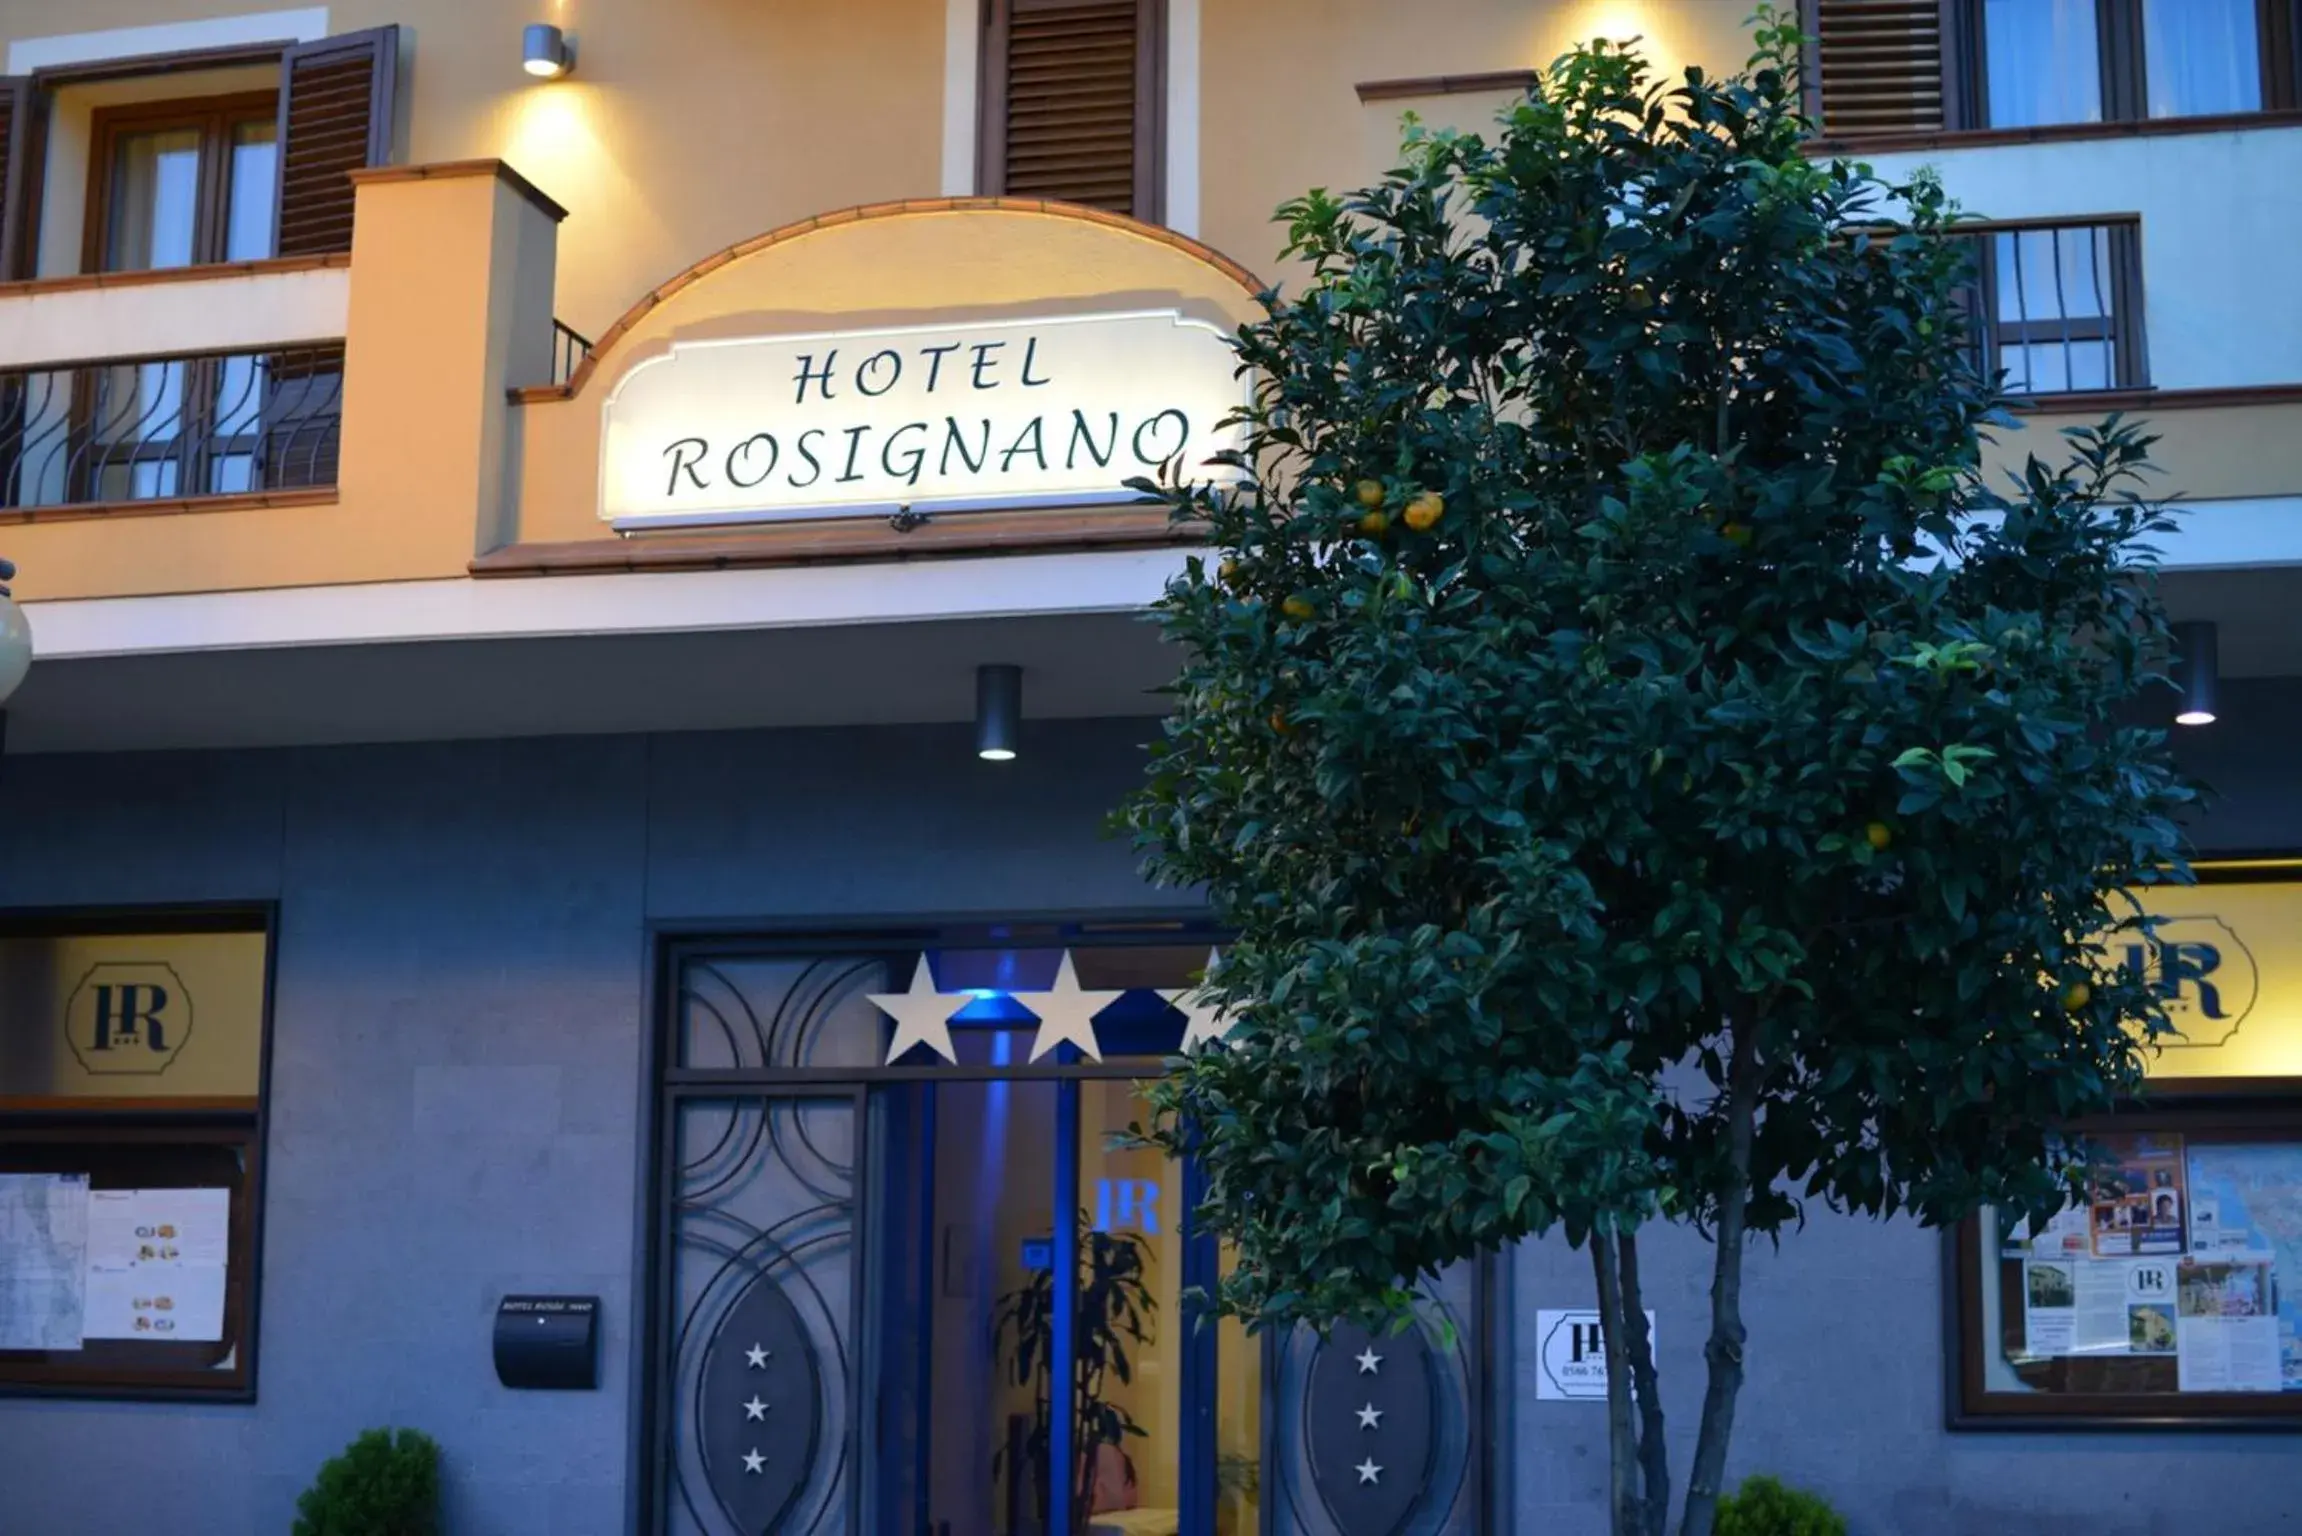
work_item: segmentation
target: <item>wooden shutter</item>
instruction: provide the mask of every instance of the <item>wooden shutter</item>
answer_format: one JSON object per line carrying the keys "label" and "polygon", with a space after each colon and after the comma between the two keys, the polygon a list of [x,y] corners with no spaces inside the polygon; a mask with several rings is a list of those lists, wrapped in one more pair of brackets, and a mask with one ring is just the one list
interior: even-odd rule
{"label": "wooden shutter", "polygon": [[387,163],[391,154],[399,39],[396,25],[322,39],[288,48],[282,62],[278,137],[280,158],[275,249],[283,256],[341,253],[351,250],[354,189],[348,177],[352,170]]}
{"label": "wooden shutter", "polygon": [[1936,131],[1958,125],[1946,91],[1945,0],[1814,0],[1809,32],[1819,37],[1819,125],[1825,137],[1853,139],[1879,134]]}
{"label": "wooden shutter", "polygon": [[1156,221],[1160,215],[1164,26],[1161,0],[988,0],[982,77],[981,173],[986,192],[1078,202]]}
{"label": "wooden shutter", "polygon": [[0,281],[34,276],[44,118],[43,103],[31,76],[0,77]]}

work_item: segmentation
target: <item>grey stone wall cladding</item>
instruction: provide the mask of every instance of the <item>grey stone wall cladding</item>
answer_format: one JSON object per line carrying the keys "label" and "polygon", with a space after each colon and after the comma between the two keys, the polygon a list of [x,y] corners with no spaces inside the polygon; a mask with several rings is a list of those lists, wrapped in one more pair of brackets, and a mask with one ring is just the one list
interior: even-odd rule
{"label": "grey stone wall cladding", "polygon": [[[0,908],[276,898],[280,906],[258,1402],[250,1407],[0,1400],[0,1536],[85,1536],[161,1528],[180,1536],[285,1532],[312,1471],[364,1426],[407,1423],[440,1439],[457,1536],[606,1536],[628,1528],[633,1285],[650,921],[862,921],[894,915],[1140,910],[1177,904],[1139,881],[1134,856],[1100,821],[1138,771],[1146,721],[1035,724],[1017,763],[977,764],[957,728],[918,728],[535,740],[265,752],[8,759],[0,770]],[[1829,1491],[1867,1536],[2069,1531],[2101,1536],[2302,1529],[2287,1500],[2292,1441],[2242,1436],[1950,1436],[1943,1433],[1937,1241],[1914,1228],[1823,1218],[1753,1262],[1751,1371],[1734,1463]],[[1532,1401],[1531,1388],[1511,1407],[1513,1531],[1565,1536],[1602,1532],[1605,1445],[1600,1409]],[[2234,791],[2202,831],[2218,847],[2302,846],[2302,800],[2288,783],[2302,690],[2229,684],[2229,717],[2264,721],[2245,749],[2217,738],[2208,767]],[[487,1353],[491,1307],[505,1291],[596,1291],[605,1302],[602,1390],[583,1394],[509,1393],[495,1382]],[[1666,1233],[1648,1258],[1677,1432],[1692,1435],[1708,1249]],[[1519,1254],[1513,1291],[1520,1309],[1588,1303],[1585,1259],[1545,1242]]]}

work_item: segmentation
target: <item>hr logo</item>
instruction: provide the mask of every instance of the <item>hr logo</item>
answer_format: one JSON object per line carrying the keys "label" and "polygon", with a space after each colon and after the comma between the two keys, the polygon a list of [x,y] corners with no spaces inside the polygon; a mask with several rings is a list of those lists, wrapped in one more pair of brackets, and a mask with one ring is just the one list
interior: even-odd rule
{"label": "hr logo", "polygon": [[[1602,1400],[1607,1396],[1608,1378],[1605,1337],[1599,1312],[1595,1309],[1543,1310],[1537,1312],[1538,1367],[1536,1396],[1541,1400]],[[1650,1348],[1654,1348],[1655,1312],[1646,1310]]]}
{"label": "hr logo", "polygon": [[83,1068],[92,1074],[155,1075],[165,1070],[183,1049],[193,1026],[192,996],[169,964],[153,962],[106,962],[92,967],[67,1002],[65,1024],[67,1042]]}
{"label": "hr logo", "polygon": [[2183,916],[2160,920],[2152,937],[2124,944],[2123,964],[2130,976],[2155,990],[2180,1036],[2167,1045],[2220,1046],[2232,1036],[2255,1003],[2259,979],[2252,954],[2226,922],[2215,916]]}

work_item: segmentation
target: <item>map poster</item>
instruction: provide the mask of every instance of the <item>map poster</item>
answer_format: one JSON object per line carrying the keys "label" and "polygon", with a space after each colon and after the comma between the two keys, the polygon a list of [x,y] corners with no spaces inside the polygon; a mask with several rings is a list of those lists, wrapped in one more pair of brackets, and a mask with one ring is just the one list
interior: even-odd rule
{"label": "map poster", "polygon": [[2180,1255],[2186,1251],[2187,1182],[2182,1139],[2179,1135],[2127,1135],[2101,1137],[2100,1146],[2114,1158],[2114,1167],[2101,1178],[2092,1196],[2089,1223],[2092,1252],[2098,1258]]}
{"label": "map poster", "polygon": [[[2302,1146],[2291,1143],[2193,1143],[2187,1151],[2189,1193],[2211,1220],[2195,1233],[2190,1261],[2180,1266],[2182,1391],[2279,1390],[2302,1393]],[[2258,1385],[2209,1385],[2217,1380],[2253,1382]]]}
{"label": "map poster", "polygon": [[89,1201],[89,1175],[75,1174],[0,1174],[0,1350],[76,1350],[82,1347]]}

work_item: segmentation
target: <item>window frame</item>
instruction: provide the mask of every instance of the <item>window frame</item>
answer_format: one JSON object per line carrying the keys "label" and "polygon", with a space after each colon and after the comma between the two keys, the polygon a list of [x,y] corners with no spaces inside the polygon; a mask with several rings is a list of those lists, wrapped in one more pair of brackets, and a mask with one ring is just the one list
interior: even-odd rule
{"label": "window frame", "polygon": [[[1985,1273],[1979,1215],[1945,1231],[1943,1243],[1946,1351],[1946,1429],[1955,1432],[2121,1432],[2173,1430],[2220,1432],[2302,1432],[2302,1392],[2129,1394],[2067,1394],[1994,1392],[1984,1384],[1989,1351],[2001,1343],[1983,1335]],[[2222,1143],[2282,1142],[2302,1147],[2296,1111],[2302,1100],[2302,1078],[2165,1081],[2152,1087],[2150,1103],[2110,1117],[2082,1122],[2073,1128],[2099,1135],[2157,1130]]]}
{"label": "window frame", "polygon": [[1990,82],[1984,11],[1989,0],[1945,0],[1943,54],[1946,131],[2023,132],[2042,130],[2114,132],[2122,125],[2247,119],[2302,108],[2302,0],[2254,0],[2260,105],[2232,112],[2152,118],[2148,109],[2143,0],[2095,0],[2097,53],[2102,109],[2100,120],[1998,127],[1989,116]]}
{"label": "window frame", "polygon": [[[1136,92],[1132,154],[1132,218],[1149,225],[1165,224],[1169,17],[1167,0],[1132,0],[1136,8]],[[1007,41],[1010,18],[1016,10],[1055,9],[1062,0],[980,0],[976,122],[976,186],[982,195],[1007,195]]]}
{"label": "window frame", "polygon": [[[1976,307],[1970,318],[1988,372],[1999,370],[2004,349],[2057,338],[2008,337],[2007,331],[2028,326],[2052,326],[2050,320],[2001,321],[1996,307],[2002,279],[1996,257],[1996,236],[2067,230],[2108,232],[2108,270],[2102,275],[2109,312],[2098,317],[2081,317],[2090,324],[2099,320],[2111,339],[2112,381],[2101,390],[2022,391],[2011,398],[2041,400],[2150,389],[2139,213],[2116,213],[2077,218],[1972,221],[1953,226],[1957,236],[1974,241]],[[2100,340],[2073,335],[2074,342]]]}
{"label": "window frame", "polygon": [[[132,134],[190,128],[200,133],[200,141],[191,267],[224,263],[228,235],[232,138],[236,129],[256,122],[277,128],[280,92],[271,89],[96,108],[91,117],[87,199],[83,215],[81,269],[85,275],[111,270],[104,265],[112,237],[113,200],[120,140]],[[275,213],[266,255],[277,249],[278,233]]]}
{"label": "window frame", "polygon": [[254,1096],[87,1099],[0,1097],[0,1146],[109,1142],[125,1147],[156,1143],[236,1148],[242,1152],[241,1198],[234,1201],[228,1232],[224,1338],[233,1344],[233,1364],[223,1369],[157,1369],[125,1365],[88,1366],[0,1357],[0,1400],[27,1398],[253,1404],[257,1399],[263,1241],[279,927],[277,902],[223,902],[190,904],[0,910],[0,938],[74,937],[117,934],[261,933],[264,941],[257,1090]]}

